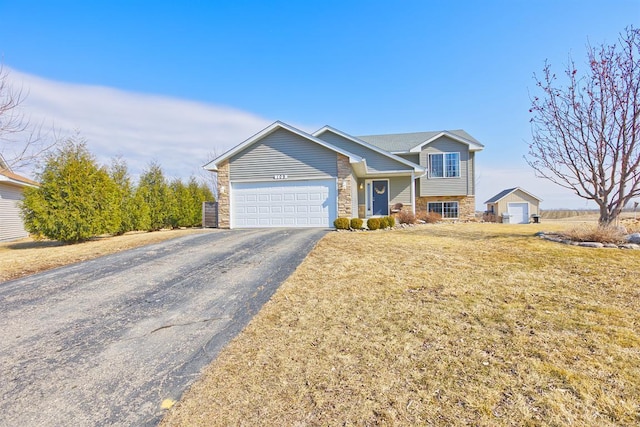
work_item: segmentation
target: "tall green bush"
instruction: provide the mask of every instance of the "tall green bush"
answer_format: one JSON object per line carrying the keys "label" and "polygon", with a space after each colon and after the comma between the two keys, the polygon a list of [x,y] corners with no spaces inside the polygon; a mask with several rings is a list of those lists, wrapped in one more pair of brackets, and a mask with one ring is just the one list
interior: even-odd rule
{"label": "tall green bush", "polygon": [[115,234],[123,234],[129,231],[142,230],[148,229],[150,225],[149,208],[142,198],[140,194],[136,192],[128,171],[128,167],[124,159],[117,157],[112,162],[109,173],[117,188],[117,194],[120,213],[120,224]]}
{"label": "tall green bush", "polygon": [[206,201],[214,201],[215,198],[210,188],[203,182],[198,183],[196,179],[192,176],[187,184],[187,188],[191,195],[194,204],[190,212],[190,226],[202,226],[202,203]]}
{"label": "tall green bush", "polygon": [[86,141],[78,136],[70,138],[57,150],[46,157],[43,169],[36,175],[41,187],[26,189],[21,206],[25,227],[31,234],[69,243],[80,242],[101,234],[114,233],[118,230],[121,222],[117,186],[104,167],[99,167],[95,159],[86,148]]}
{"label": "tall green bush", "polygon": [[157,163],[151,162],[140,178],[136,193],[147,206],[149,210],[149,215],[148,230],[153,231],[168,227],[174,226],[175,219],[177,216],[174,211],[176,209],[175,200],[172,192],[161,168]]}
{"label": "tall green bush", "polygon": [[191,177],[186,185],[179,178],[170,183],[170,188],[174,202],[170,224],[174,227],[193,227],[202,225],[202,202],[214,200],[213,194],[206,185],[198,183],[195,177]]}

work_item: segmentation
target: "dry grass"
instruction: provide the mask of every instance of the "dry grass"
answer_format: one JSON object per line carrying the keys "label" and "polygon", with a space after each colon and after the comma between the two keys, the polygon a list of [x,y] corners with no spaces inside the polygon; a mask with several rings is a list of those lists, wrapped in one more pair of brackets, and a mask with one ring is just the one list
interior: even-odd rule
{"label": "dry grass", "polygon": [[600,227],[593,225],[584,224],[567,229],[562,234],[563,237],[569,240],[581,242],[594,242],[619,244],[625,242],[626,233],[617,227]]}
{"label": "dry grass", "polygon": [[0,243],[0,282],[21,277],[38,272],[116,252],[123,250],[154,243],[184,235],[202,232],[202,229],[184,229],[180,230],[167,230],[150,233],[144,232],[128,233],[122,236],[98,238],[82,243],[67,245],[56,241],[40,240],[35,240],[28,238],[17,241]]}
{"label": "dry grass", "polygon": [[606,426],[640,424],[640,271],[640,251],[583,248],[557,244],[533,237],[534,231],[558,231],[566,226],[547,224],[536,225],[468,224],[436,224],[398,231],[358,233],[332,233],[325,237],[245,330],[222,353],[163,420],[163,426],[266,425],[541,425]]}

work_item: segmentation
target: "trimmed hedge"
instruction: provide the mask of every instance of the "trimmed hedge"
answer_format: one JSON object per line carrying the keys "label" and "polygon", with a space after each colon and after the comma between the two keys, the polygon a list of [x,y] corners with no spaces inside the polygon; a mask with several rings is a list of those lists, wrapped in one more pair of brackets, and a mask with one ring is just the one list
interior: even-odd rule
{"label": "trimmed hedge", "polygon": [[367,227],[371,230],[376,230],[380,228],[381,227],[381,223],[380,218],[369,218],[367,221]]}
{"label": "trimmed hedge", "polygon": [[363,220],[359,218],[352,218],[350,222],[350,224],[351,228],[357,230],[362,229],[363,224]]}
{"label": "trimmed hedge", "polygon": [[348,230],[350,226],[350,221],[348,218],[340,217],[335,219],[333,224],[336,229],[339,229]]}
{"label": "trimmed hedge", "polygon": [[389,227],[393,228],[394,226],[395,228],[395,218],[392,216],[387,216],[386,219]]}

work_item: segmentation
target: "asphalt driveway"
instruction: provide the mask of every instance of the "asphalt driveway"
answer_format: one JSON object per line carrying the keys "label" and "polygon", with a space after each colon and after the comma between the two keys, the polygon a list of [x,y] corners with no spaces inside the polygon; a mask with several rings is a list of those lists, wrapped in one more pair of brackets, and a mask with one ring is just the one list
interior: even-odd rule
{"label": "asphalt driveway", "polygon": [[156,425],[162,417],[161,403],[166,399],[178,399],[187,386],[196,379],[201,371],[244,326],[299,264],[326,231],[315,229],[263,229],[259,230],[214,230],[107,256],[29,277],[0,284],[0,426],[35,426]]}

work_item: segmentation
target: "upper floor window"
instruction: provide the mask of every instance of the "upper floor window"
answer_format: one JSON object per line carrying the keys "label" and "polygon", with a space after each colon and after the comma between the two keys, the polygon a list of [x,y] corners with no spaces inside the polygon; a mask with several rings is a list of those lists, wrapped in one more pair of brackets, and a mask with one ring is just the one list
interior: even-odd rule
{"label": "upper floor window", "polygon": [[451,153],[437,153],[429,154],[429,176],[432,178],[441,178],[460,177],[460,155],[456,151]]}

